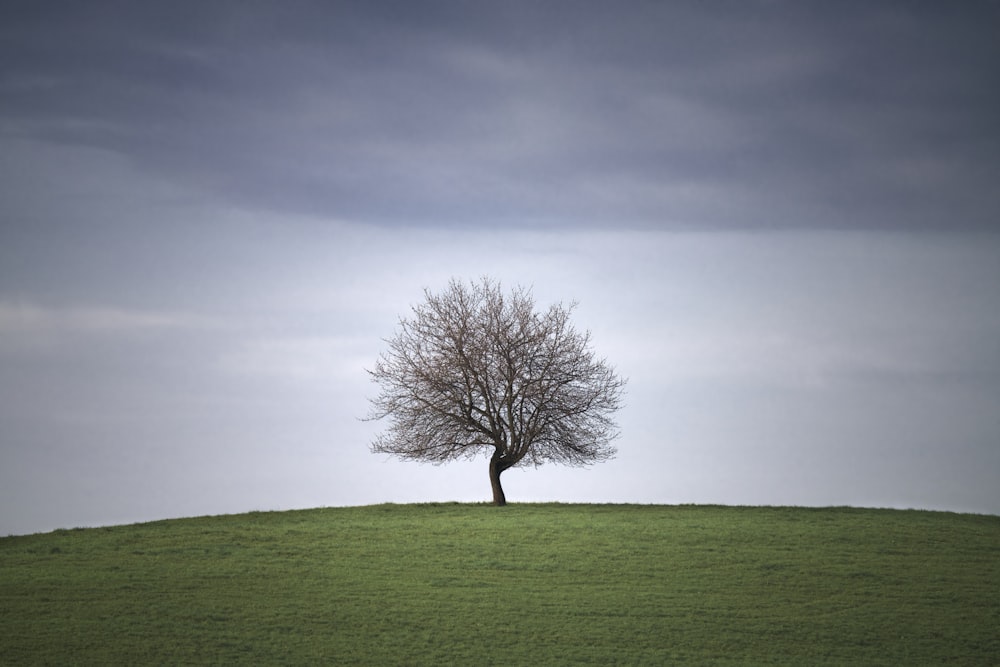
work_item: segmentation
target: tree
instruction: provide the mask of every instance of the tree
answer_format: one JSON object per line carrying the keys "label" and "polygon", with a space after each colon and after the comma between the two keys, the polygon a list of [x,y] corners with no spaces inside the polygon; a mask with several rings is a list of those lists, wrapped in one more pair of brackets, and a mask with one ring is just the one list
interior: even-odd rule
{"label": "tree", "polygon": [[590,332],[578,333],[569,322],[574,305],[557,304],[537,313],[531,291],[518,286],[506,295],[498,282],[485,278],[466,284],[453,279],[440,295],[425,290],[426,303],[413,307],[411,319],[400,318],[398,330],[369,374],[380,389],[368,419],[390,418],[389,428],[373,441],[372,452],[394,454],[403,459],[438,463],[490,453],[489,474],[495,506],[507,504],[499,476],[511,467],[552,461],[576,466],[609,459],[616,453],[610,442],[620,434],[611,415],[621,407],[625,380],[590,350]]}

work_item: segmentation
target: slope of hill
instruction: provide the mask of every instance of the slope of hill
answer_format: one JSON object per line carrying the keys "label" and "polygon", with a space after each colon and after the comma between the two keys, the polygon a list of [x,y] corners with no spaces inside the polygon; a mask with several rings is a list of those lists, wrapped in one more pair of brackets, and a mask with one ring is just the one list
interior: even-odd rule
{"label": "slope of hill", "polygon": [[106,528],[80,529],[0,539],[0,664],[462,664],[491,665],[708,663],[713,664],[992,664],[1000,654],[1000,517],[898,510],[674,506],[517,504],[504,508],[464,504],[390,505],[194,518]]}

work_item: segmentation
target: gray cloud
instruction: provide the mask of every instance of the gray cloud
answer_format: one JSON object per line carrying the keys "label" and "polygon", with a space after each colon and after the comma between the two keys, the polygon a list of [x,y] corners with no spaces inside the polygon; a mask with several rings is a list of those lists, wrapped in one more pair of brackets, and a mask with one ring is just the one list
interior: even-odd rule
{"label": "gray cloud", "polygon": [[929,3],[734,3],[709,7],[693,3],[424,4],[342,3],[174,3],[151,8],[122,2],[8,7],[3,32],[2,119],[4,135],[97,146],[122,154],[137,167],[244,207],[400,225],[517,224],[727,228],[817,227],[862,228],[993,227],[1000,202],[995,187],[1000,151],[996,4],[974,3],[944,7]]}
{"label": "gray cloud", "polygon": [[590,470],[511,471],[510,495],[525,500],[891,505],[997,513],[1000,284],[996,3],[778,3],[268,3],[5,2],[0,15],[0,533],[219,512],[377,502],[484,498],[484,470],[478,464],[419,469],[369,455],[365,372],[400,315],[429,288],[484,274],[533,287],[540,302],[580,299],[577,322],[630,381],[619,459]]}

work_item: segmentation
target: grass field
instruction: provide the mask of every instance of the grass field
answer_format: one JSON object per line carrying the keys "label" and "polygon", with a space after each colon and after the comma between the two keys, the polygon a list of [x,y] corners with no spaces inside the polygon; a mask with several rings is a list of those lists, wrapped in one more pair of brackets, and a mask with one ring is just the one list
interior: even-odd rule
{"label": "grass field", "polygon": [[0,539],[0,664],[159,664],[594,665],[735,664],[853,665],[1000,664],[1000,517],[895,510],[606,505],[434,505],[374,506],[182,519],[118,527],[68,530]]}

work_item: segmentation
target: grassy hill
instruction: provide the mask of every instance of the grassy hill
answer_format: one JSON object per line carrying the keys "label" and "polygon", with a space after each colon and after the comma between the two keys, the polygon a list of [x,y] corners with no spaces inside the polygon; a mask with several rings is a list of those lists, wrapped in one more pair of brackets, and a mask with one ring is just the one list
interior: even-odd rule
{"label": "grassy hill", "polygon": [[551,665],[764,664],[997,664],[1000,659],[1000,517],[895,510],[606,505],[434,505],[376,506],[195,518],[107,528],[80,529],[0,539],[0,664],[193,664]]}

